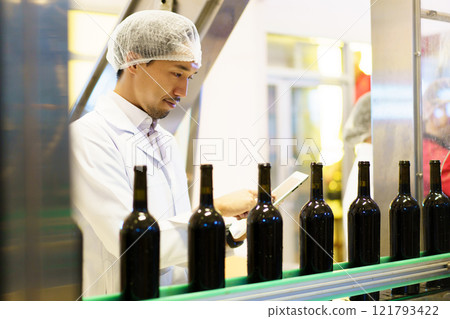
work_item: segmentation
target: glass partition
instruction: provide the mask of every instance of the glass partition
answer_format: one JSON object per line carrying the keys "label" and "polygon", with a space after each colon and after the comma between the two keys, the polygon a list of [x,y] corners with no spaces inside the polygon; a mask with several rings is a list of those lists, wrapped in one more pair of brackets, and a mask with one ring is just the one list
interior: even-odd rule
{"label": "glass partition", "polygon": [[450,150],[450,4],[446,5],[440,5],[426,0],[422,4],[422,17],[429,10],[436,10],[433,14],[433,20],[427,18],[421,18],[421,45],[422,49],[421,62],[422,83],[423,137],[423,157],[424,195],[428,194],[430,188],[429,175],[429,160],[440,160],[442,165]]}

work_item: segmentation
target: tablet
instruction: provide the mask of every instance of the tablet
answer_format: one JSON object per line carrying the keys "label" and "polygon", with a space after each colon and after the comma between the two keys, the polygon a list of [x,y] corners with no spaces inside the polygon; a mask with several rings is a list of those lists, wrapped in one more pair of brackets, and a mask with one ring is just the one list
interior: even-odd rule
{"label": "tablet", "polygon": [[273,204],[275,206],[279,206],[284,199],[296,189],[305,181],[306,181],[309,176],[306,174],[297,171],[292,174],[277,187],[273,190],[272,191],[272,196],[276,198]]}

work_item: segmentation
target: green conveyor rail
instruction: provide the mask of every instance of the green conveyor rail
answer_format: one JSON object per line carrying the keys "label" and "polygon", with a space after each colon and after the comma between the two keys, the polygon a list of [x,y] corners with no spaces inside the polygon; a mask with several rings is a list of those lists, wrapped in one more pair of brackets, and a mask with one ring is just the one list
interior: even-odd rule
{"label": "green conveyor rail", "polygon": [[[346,276],[355,276],[367,273],[368,274],[376,272],[381,273],[389,273],[392,269],[402,267],[408,267],[423,263],[443,260],[445,262],[450,263],[450,253],[430,256],[423,256],[422,252],[423,257],[399,261],[391,261],[391,257],[381,257],[380,264],[354,268],[348,268],[348,263],[338,263],[333,265],[333,272],[323,273],[303,276],[299,276],[299,269],[283,271],[283,279],[251,284],[247,284],[247,276],[226,279],[225,288],[198,292],[188,293],[188,284],[160,287],[160,298],[153,300],[163,301],[176,300],[180,301],[185,300],[220,299],[224,299],[232,294],[251,294],[258,291],[282,289],[289,286],[305,286],[311,283],[319,281],[327,281],[331,283],[339,277]],[[371,288],[366,290],[366,292],[372,292],[429,281],[450,277],[450,271],[445,272],[447,273],[416,280],[406,280],[401,283],[388,283]],[[82,300],[91,301],[116,301],[120,300],[120,293],[115,294],[85,298]],[[327,300],[341,298],[353,295],[361,294],[361,290],[356,290],[350,294],[347,292],[337,292],[331,296],[321,299],[313,299],[316,300]]]}

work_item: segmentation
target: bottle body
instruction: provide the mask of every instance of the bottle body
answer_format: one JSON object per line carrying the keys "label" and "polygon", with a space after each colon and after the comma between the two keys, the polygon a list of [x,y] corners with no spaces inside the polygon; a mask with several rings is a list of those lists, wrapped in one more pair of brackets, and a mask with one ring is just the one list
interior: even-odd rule
{"label": "bottle body", "polygon": [[442,193],[440,170],[440,161],[430,161],[430,192],[425,199],[423,203],[424,226],[425,240],[425,255],[431,255],[450,252],[450,201],[446,195]]}
{"label": "bottle body", "polygon": [[247,264],[248,276],[248,283],[253,283],[279,279],[282,279],[282,218],[280,212],[272,205],[262,204],[256,206],[249,214],[247,220],[247,234],[248,256]]}
{"label": "bottle body", "polygon": [[430,194],[426,198],[423,205],[424,213],[424,220],[425,226],[424,230],[425,234],[425,254],[428,255],[440,254],[450,252],[450,203],[445,194]]}
{"label": "bottle body", "polygon": [[[399,193],[390,205],[389,217],[390,221],[390,251],[392,260],[394,261],[420,257],[420,208],[418,202],[411,196],[410,187],[410,165],[409,161],[400,161],[399,166]],[[419,291],[419,284],[402,287],[392,289],[392,294],[417,294]]]}
{"label": "bottle body", "polygon": [[257,204],[249,213],[247,220],[247,240],[248,256],[247,260],[248,282],[253,283],[278,279],[282,279],[282,238],[283,226],[282,217],[279,211],[273,206],[272,202],[270,184],[270,164],[259,164],[259,181],[258,200]]}
{"label": "bottle body", "polygon": [[189,288],[190,292],[221,288],[225,288],[225,224],[223,218],[214,208],[213,204],[212,181],[212,165],[201,165],[201,180],[200,203],[199,207],[193,213],[189,221],[188,230],[188,257],[189,279]]}
{"label": "bottle body", "polygon": [[325,272],[333,270],[333,255],[334,233],[334,216],[332,210],[326,203],[323,198],[322,169],[322,164],[311,163],[311,187],[310,200],[303,207],[300,213],[300,274],[304,275]]}
{"label": "bottle body", "polygon": [[121,282],[122,300],[143,300],[159,297],[159,274],[160,252],[160,231],[157,221],[148,213],[147,208],[146,167],[135,167],[135,182],[133,211],[125,220],[120,233],[120,247],[121,257],[120,261],[121,269]]}
{"label": "bottle body", "polygon": [[[380,263],[380,220],[381,216],[379,207],[374,200],[370,198],[369,162],[359,162],[358,189],[358,196],[349,208],[348,217],[348,255],[349,267],[357,267],[371,265]],[[374,292],[367,295],[352,296],[349,300],[379,300],[379,292]]]}
{"label": "bottle body", "polygon": [[[442,192],[440,170],[440,161],[430,161],[430,192],[426,197],[423,203],[424,240],[424,247],[425,255],[432,255],[450,252],[450,199]],[[427,283],[428,286],[438,286],[436,285],[447,286],[450,284],[450,279],[444,279]]]}

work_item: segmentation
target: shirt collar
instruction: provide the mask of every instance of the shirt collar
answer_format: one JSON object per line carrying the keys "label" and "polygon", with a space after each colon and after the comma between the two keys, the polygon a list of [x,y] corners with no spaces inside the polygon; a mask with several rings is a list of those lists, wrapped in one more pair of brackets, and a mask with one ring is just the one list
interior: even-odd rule
{"label": "shirt collar", "polygon": [[134,126],[135,126],[141,131],[148,129],[150,129],[150,131],[154,131],[158,123],[158,120],[154,120],[145,112],[128,101],[117,93],[113,91],[109,94],[112,100],[116,103],[120,110],[124,113]]}

